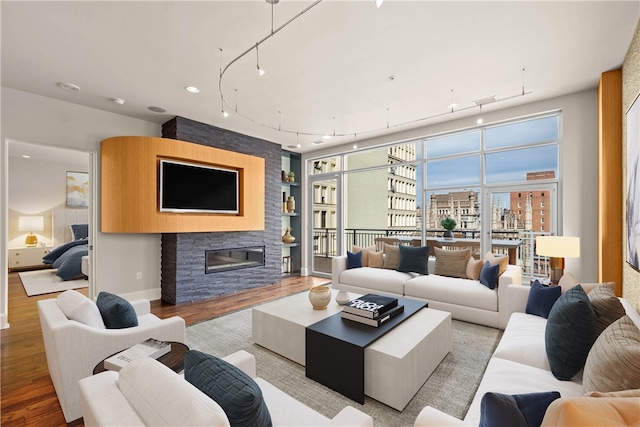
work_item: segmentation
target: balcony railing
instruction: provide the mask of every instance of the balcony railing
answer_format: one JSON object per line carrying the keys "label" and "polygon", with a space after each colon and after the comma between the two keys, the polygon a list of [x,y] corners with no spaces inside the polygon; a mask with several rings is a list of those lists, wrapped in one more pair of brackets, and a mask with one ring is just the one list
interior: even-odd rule
{"label": "balcony railing", "polygon": [[[535,254],[535,237],[541,235],[548,235],[548,233],[514,230],[492,230],[491,240],[520,240],[521,244],[516,249],[516,264],[522,267],[524,277],[549,277],[549,266],[548,257],[539,256]],[[403,243],[409,244],[413,241],[421,241],[421,233],[413,229],[345,229],[345,245],[348,249],[353,245],[361,247],[376,246],[376,239],[399,237]],[[329,258],[337,255],[337,232],[335,228],[315,228],[313,234],[313,253],[315,257]],[[466,248],[462,239],[479,239],[482,233],[477,230],[454,230],[456,241],[455,248]],[[426,239],[443,237],[444,229],[428,229],[426,233]],[[509,254],[506,247],[496,244],[491,250],[495,253]],[[478,243],[468,245],[477,251]],[[406,239],[412,236],[416,239]]]}

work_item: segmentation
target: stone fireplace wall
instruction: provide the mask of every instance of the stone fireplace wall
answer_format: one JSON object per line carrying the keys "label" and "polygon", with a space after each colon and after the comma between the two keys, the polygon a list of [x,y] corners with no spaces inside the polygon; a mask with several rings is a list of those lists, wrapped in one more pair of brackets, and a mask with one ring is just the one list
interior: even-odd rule
{"label": "stone fireplace wall", "polygon": [[[163,137],[186,141],[264,158],[265,162],[265,229],[260,231],[193,233],[166,233],[162,235],[162,253],[161,278],[162,300],[174,304],[178,304],[205,299],[280,282],[281,276],[281,222],[280,217],[281,199],[281,149],[280,145],[180,117],[176,117],[162,125]],[[265,266],[205,274],[205,250],[234,248],[252,246],[265,246]]]}

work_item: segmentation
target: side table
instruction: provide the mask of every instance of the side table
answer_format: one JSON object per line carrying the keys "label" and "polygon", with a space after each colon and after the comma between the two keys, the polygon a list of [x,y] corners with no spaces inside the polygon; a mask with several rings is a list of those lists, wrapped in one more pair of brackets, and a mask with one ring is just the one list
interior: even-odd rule
{"label": "side table", "polygon": [[[168,341],[171,345],[171,350],[166,354],[156,359],[176,372],[182,371],[184,367],[184,361],[185,355],[189,348],[186,344],[173,341]],[[104,366],[104,360],[114,355],[110,355],[95,366],[93,373],[94,375],[107,370]],[[118,354],[121,350],[113,354]]]}

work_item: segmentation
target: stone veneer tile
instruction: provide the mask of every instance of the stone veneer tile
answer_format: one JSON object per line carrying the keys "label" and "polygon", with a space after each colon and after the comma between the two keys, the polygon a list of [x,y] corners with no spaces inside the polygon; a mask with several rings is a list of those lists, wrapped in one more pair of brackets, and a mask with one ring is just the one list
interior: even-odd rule
{"label": "stone veneer tile", "polygon": [[[205,299],[280,282],[281,278],[281,222],[280,218],[281,198],[280,172],[281,168],[281,146],[270,142],[219,128],[180,117],[176,117],[162,125],[163,137],[176,139],[265,158],[265,230],[240,232],[182,233],[166,233],[162,235],[162,255],[161,276],[162,300],[173,304],[177,304]],[[205,249],[224,249],[250,246],[265,246],[265,266],[259,267],[205,274]]]}

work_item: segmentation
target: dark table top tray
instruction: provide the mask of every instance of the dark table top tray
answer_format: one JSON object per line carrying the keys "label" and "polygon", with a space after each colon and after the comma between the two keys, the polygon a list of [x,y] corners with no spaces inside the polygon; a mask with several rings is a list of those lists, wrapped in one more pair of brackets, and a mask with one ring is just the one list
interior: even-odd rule
{"label": "dark table top tray", "polygon": [[421,309],[428,306],[427,302],[398,297],[398,305],[404,305],[404,311],[376,327],[341,318],[341,312],[331,316],[313,324],[307,327],[307,329],[347,342],[360,347],[366,347],[404,321]]}
{"label": "dark table top tray", "polygon": [[[188,345],[178,342],[172,341],[168,341],[171,345],[171,349],[168,353],[156,359],[176,372],[183,371],[185,354],[189,349]],[[95,366],[93,373],[94,375],[107,370],[104,366],[104,361],[113,355],[110,355]],[[114,355],[120,352],[118,350]]]}

